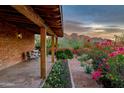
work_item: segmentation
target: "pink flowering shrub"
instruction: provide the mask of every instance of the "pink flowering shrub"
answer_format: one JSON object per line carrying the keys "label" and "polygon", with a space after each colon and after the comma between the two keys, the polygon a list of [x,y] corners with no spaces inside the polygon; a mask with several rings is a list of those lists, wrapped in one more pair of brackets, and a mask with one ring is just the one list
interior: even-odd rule
{"label": "pink flowering shrub", "polygon": [[118,55],[119,53],[119,51],[115,51],[107,55],[110,57],[114,57]]}
{"label": "pink flowering shrub", "polygon": [[101,71],[96,71],[92,72],[92,77],[94,80],[98,80],[102,75],[101,76]]}
{"label": "pink flowering shrub", "polygon": [[[94,43],[93,47],[90,47],[91,51],[88,51],[87,53],[93,60],[93,64],[94,72],[92,72],[92,77],[93,79],[98,81],[98,80],[102,81],[101,80],[106,84],[104,85],[108,87],[124,87],[124,84],[122,84],[124,80],[122,79],[124,78],[122,74],[124,70],[124,47],[118,45],[117,47],[113,42],[114,41],[108,40],[103,40],[103,41],[95,43]],[[111,84],[108,84],[108,86],[107,86],[107,82]],[[91,44],[91,41],[90,42]]]}
{"label": "pink flowering shrub", "polygon": [[124,47],[116,47],[114,51],[115,52],[113,52],[107,55],[110,57],[114,57],[120,54],[122,54],[123,56],[124,52]]}

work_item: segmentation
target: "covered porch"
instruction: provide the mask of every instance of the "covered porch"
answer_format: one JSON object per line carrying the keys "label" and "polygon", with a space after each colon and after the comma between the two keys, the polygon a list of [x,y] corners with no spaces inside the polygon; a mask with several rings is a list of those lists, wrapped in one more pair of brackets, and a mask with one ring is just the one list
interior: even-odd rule
{"label": "covered porch", "polygon": [[[9,65],[4,67],[4,69],[0,71],[0,87],[40,87],[47,76],[49,71],[52,66],[53,63],[54,65],[55,59],[54,55],[55,53],[55,48],[57,48],[58,41],[58,37],[63,37],[62,17],[62,15],[61,6],[56,5],[50,6],[46,6],[42,5],[36,6],[16,5],[12,5],[14,6],[0,6],[0,18],[2,26],[6,27],[4,23],[6,23],[10,25],[15,29],[15,32],[9,32],[8,34],[6,31],[6,36],[7,35],[10,33],[17,36],[12,39],[17,39],[14,41],[9,40],[10,37],[7,37],[8,43],[9,41],[12,46],[12,43],[10,42],[16,42],[20,43],[20,45],[14,49],[18,49],[16,52],[21,55],[18,55],[20,58],[19,62],[15,63],[13,62],[14,58],[12,60],[11,55],[9,55],[8,54],[6,59],[10,60],[8,59],[8,56],[11,60],[11,64],[14,64],[10,66]],[[32,48],[30,49],[27,48],[27,50],[21,51],[22,48],[18,48],[18,47],[25,46],[26,42],[21,40],[23,40],[24,37],[27,40],[30,35],[24,36],[25,33],[29,33],[29,32],[33,34],[39,34],[40,36],[40,58],[35,60],[28,60],[22,59],[23,54],[28,50],[30,50],[35,49],[34,41],[32,44]],[[47,36],[51,36],[52,43],[51,52],[51,56],[48,56],[47,58],[46,38]],[[3,53],[4,52],[2,49],[4,48],[1,48],[1,55],[0,61],[1,63],[1,67],[3,66],[3,62],[2,56],[4,56]],[[17,30],[16,31],[17,28],[23,30],[23,34],[20,30],[20,32],[16,32]],[[11,50],[11,47],[7,49],[10,50],[13,54],[15,52]],[[0,30],[1,32],[2,33],[3,33],[7,30],[2,29],[4,30]],[[30,46],[30,41],[29,39],[27,46]],[[22,46],[21,42],[25,42],[24,46],[23,44]],[[31,42],[33,40],[34,36],[32,36],[32,38]],[[18,56],[16,54],[13,56]],[[20,50],[19,53],[18,52],[18,50]],[[15,57],[17,59],[18,61],[17,57]],[[10,63],[9,62],[9,61],[6,62]],[[7,63],[6,64],[4,64],[5,66]]]}

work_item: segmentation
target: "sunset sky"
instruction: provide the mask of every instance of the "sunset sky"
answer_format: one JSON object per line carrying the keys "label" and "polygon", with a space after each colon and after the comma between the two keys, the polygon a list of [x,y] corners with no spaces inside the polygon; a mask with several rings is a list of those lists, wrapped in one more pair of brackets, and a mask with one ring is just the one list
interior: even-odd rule
{"label": "sunset sky", "polygon": [[106,38],[113,38],[113,35],[117,35],[121,34],[124,30],[124,6],[98,6],[100,5],[94,6],[89,6],[85,5],[81,6],[77,5],[79,6],[74,5],[74,6],[69,5],[67,6],[63,6],[63,12],[64,28],[64,32],[69,34],[74,33],[83,34],[91,36],[95,37],[94,36]]}

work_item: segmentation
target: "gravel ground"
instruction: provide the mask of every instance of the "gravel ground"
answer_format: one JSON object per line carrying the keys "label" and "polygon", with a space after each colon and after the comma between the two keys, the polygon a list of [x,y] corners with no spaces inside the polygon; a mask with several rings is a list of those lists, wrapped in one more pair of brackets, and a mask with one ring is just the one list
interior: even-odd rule
{"label": "gravel ground", "polygon": [[92,79],[91,75],[85,73],[83,69],[84,68],[80,66],[80,62],[75,58],[73,59],[70,61],[69,60],[70,69],[72,73],[72,77],[74,82],[75,88],[99,88],[100,86]]}

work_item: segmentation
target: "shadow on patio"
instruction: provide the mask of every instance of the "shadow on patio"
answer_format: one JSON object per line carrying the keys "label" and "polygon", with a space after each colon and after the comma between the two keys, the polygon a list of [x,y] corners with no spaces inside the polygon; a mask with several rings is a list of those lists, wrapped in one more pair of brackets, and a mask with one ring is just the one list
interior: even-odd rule
{"label": "shadow on patio", "polygon": [[[13,66],[0,71],[0,87],[5,87],[5,88],[9,87],[18,88],[37,88],[41,86],[43,82],[44,81],[40,79],[40,65],[39,58],[34,60],[33,60],[19,63]],[[52,65],[51,61],[51,57],[49,56],[48,55],[47,62],[47,73],[49,72]]]}

